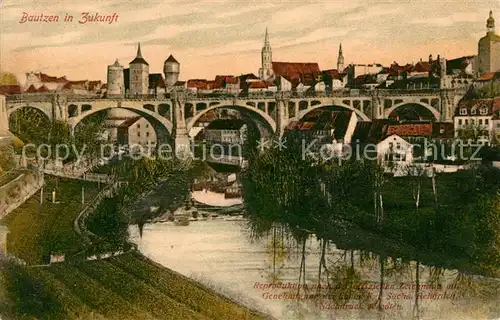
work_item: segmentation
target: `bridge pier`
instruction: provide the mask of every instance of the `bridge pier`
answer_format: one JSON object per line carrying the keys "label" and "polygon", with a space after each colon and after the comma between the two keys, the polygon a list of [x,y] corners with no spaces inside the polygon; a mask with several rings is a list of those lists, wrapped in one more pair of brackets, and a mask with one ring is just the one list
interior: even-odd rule
{"label": "bridge pier", "polygon": [[185,93],[181,92],[177,92],[173,91],[172,94],[172,106],[174,110],[173,125],[173,137],[174,151],[176,156],[183,159],[192,153],[185,119],[184,111],[184,107],[186,102],[186,98]]}
{"label": "bridge pier", "polygon": [[2,133],[7,133],[9,130],[9,125],[6,101],[6,97],[2,95],[0,95],[0,135],[2,135]]}
{"label": "bridge pier", "polygon": [[440,111],[440,119],[438,119],[438,121],[443,122],[453,122],[454,106],[455,90],[451,89],[443,89],[440,93],[441,110]]}
{"label": "bridge pier", "polygon": [[282,137],[284,133],[285,129],[288,124],[288,112],[289,98],[291,97],[286,96],[284,92],[279,92],[279,93],[276,97],[276,134],[280,137]]}
{"label": "bridge pier", "polygon": [[374,91],[372,94],[372,100],[371,105],[372,103],[371,114],[371,119],[380,119],[384,118],[384,112],[382,102],[382,100],[378,93]]}

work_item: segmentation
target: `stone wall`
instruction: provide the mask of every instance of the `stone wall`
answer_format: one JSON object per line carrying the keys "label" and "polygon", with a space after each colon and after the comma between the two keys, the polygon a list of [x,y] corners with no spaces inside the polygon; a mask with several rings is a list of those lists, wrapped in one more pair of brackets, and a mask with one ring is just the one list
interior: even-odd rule
{"label": "stone wall", "polygon": [[0,220],[6,216],[35,194],[39,190],[43,184],[43,178],[36,172],[31,172],[27,171],[21,174],[16,178],[8,183],[0,187]]}

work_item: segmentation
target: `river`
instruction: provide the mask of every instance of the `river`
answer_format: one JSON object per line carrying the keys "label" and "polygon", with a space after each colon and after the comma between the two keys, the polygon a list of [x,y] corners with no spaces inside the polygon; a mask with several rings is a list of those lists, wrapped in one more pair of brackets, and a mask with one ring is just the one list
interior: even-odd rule
{"label": "river", "polygon": [[[176,226],[171,223],[147,224],[140,239],[137,226],[130,226],[131,240],[136,243],[143,254],[166,267],[206,284],[248,306],[258,309],[279,319],[472,319],[500,319],[500,307],[498,303],[500,295],[499,281],[460,273],[455,270],[444,270],[420,266],[418,286],[416,279],[416,263],[402,264],[393,261],[385,263],[383,269],[377,257],[370,254],[340,250],[330,244],[327,249],[326,260],[329,277],[323,269],[318,287],[318,270],[321,253],[321,243],[312,237],[306,242],[305,267],[301,273],[302,246],[278,237],[275,247],[272,235],[253,241],[244,221],[227,221],[220,219],[195,221],[188,226]],[[338,296],[329,300],[313,298],[313,294],[319,292],[331,294],[335,292]],[[376,305],[379,295],[381,272],[383,273],[382,302]],[[341,291],[346,298],[350,293],[350,299],[344,300],[339,296]],[[301,275],[305,274],[307,289]],[[283,287],[272,286],[273,281]],[[297,284],[302,284],[300,291]]]}

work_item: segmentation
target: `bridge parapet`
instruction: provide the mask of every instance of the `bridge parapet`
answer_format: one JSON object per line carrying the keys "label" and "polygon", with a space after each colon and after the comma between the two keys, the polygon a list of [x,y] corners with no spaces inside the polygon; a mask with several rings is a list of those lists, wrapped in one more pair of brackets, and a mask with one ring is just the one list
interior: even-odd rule
{"label": "bridge parapet", "polygon": [[6,102],[10,104],[14,103],[35,102],[50,102],[53,100],[54,96],[53,94],[33,94],[30,93],[26,94],[6,95]]}
{"label": "bridge parapet", "polygon": [[376,89],[372,90],[358,89],[348,89],[334,90],[327,92],[312,92],[302,93],[294,91],[258,92],[241,94],[217,93],[204,94],[202,93],[193,93],[186,90],[182,91],[174,91],[170,93],[160,94],[113,96],[106,97],[99,94],[76,94],[54,93],[26,93],[6,96],[7,103],[40,102],[52,102],[56,97],[65,98],[68,102],[93,101],[97,100],[134,101],[142,101],[146,100],[153,101],[165,101],[180,98],[187,101],[223,101],[237,99],[243,100],[260,99],[266,100],[269,99],[298,98],[309,99],[307,98],[350,97],[370,97],[374,95],[381,96],[433,96],[438,95],[447,89]]}

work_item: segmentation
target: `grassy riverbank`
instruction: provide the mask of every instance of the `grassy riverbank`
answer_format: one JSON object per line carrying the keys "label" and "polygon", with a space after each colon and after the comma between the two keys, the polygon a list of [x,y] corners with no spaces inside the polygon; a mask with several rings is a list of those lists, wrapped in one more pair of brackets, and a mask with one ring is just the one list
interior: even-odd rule
{"label": "grassy riverbank", "polygon": [[[56,320],[87,319],[128,319],[133,320],[162,319],[265,319],[265,317],[244,307],[177,273],[155,263],[136,252],[130,252],[122,255],[95,261],[68,261],[43,267],[23,267],[0,261],[0,315],[2,319],[52,319]],[[50,190],[57,187],[60,204],[52,204],[47,198],[42,206],[39,205],[39,194],[30,199],[7,217],[2,223],[8,225],[10,232],[8,243],[9,252],[25,260],[30,264],[42,262],[47,253],[56,252],[71,254],[83,250],[83,245],[73,229],[73,220],[81,209],[81,187],[85,186],[86,196],[89,201],[99,192],[96,184],[74,180],[49,178],[46,181],[46,194],[51,196]]]}
{"label": "grassy riverbank", "polygon": [[[24,260],[29,264],[44,264],[51,253],[70,255],[75,254],[84,249],[80,239],[73,229],[73,222],[78,213],[82,210],[82,187],[86,204],[94,198],[99,191],[97,183],[46,176],[45,182],[43,202],[40,206],[40,193],[36,194],[6,217],[1,223],[9,227],[9,233],[7,246],[10,253]],[[55,189],[56,193],[56,203],[52,203],[52,193]]]}
{"label": "grassy riverbank", "polygon": [[[195,282],[172,271],[158,265],[137,253],[128,253],[123,255],[99,261],[87,261],[74,264],[62,263],[43,268],[28,268],[23,276],[31,281],[33,290],[32,295],[25,295],[23,303],[25,309],[31,310],[32,317],[26,317],[22,319],[145,319],[263,319],[265,318],[222,297],[199,285]],[[12,286],[9,276],[21,272],[11,271],[4,273],[1,287],[15,291],[20,289]],[[12,301],[3,301],[3,308],[12,309]],[[10,294],[2,291],[1,296],[7,296]]]}

